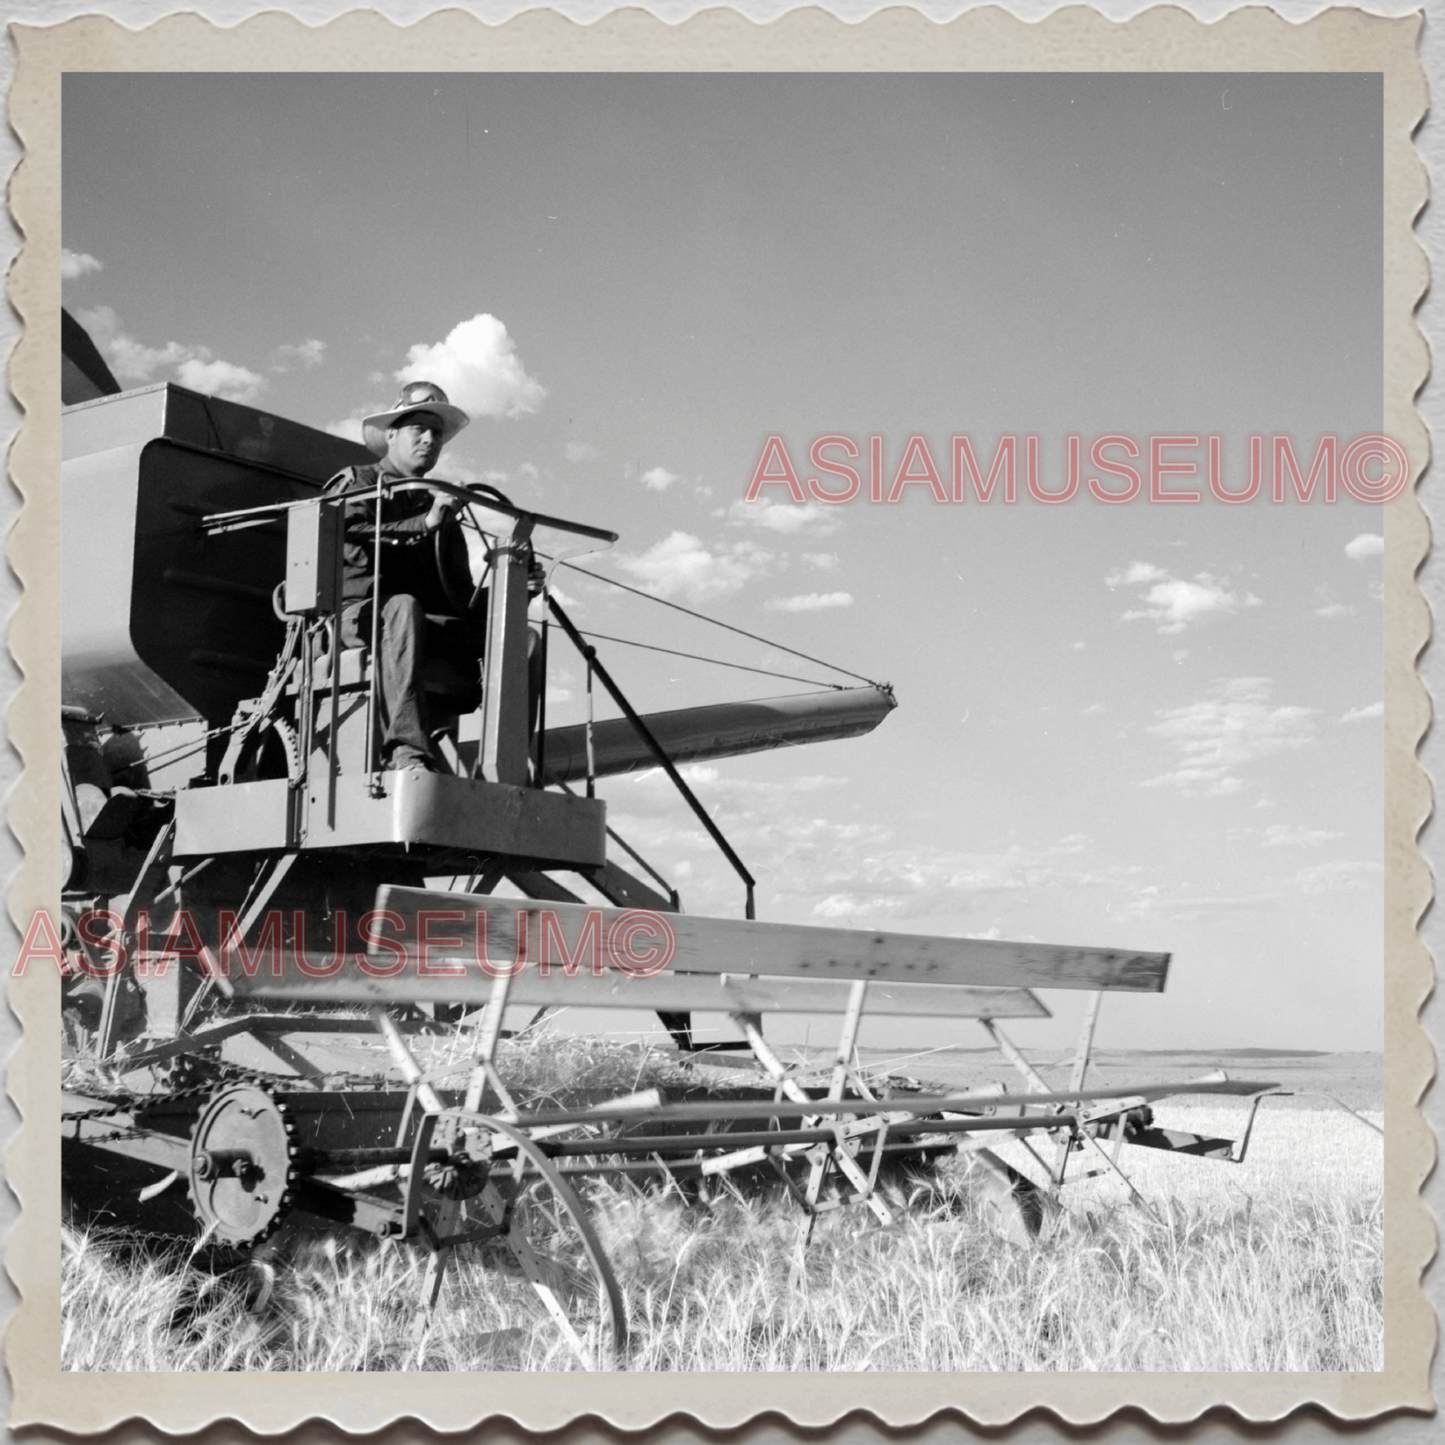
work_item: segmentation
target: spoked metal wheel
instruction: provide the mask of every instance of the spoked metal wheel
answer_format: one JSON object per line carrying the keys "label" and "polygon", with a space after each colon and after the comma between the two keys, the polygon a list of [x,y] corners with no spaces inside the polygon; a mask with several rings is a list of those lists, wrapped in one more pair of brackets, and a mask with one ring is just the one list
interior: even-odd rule
{"label": "spoked metal wheel", "polygon": [[493,1211],[504,1211],[509,1227],[500,1240],[554,1324],[585,1369],[616,1369],[626,1345],[627,1325],[622,1292],[581,1200],[545,1153],[524,1133],[505,1121],[488,1119],[482,1125],[513,1140],[518,1152],[514,1164],[495,1167],[481,1203]]}

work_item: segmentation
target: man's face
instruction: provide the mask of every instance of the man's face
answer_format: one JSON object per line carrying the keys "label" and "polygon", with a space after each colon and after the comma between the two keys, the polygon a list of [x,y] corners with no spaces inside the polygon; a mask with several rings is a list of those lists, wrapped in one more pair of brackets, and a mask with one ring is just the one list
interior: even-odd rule
{"label": "man's face", "polygon": [[429,472],[439,458],[443,442],[443,422],[432,412],[420,411],[406,415],[387,431],[388,450],[385,459],[390,470],[399,475],[419,478]]}

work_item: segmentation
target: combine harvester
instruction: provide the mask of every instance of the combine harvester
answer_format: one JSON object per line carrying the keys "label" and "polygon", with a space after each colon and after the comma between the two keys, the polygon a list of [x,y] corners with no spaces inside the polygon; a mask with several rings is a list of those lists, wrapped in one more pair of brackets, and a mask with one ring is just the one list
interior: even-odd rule
{"label": "combine harvester", "polygon": [[[436,619],[441,629],[485,608],[487,647],[480,680],[439,659],[427,682],[451,774],[378,770],[376,677],[366,652],[338,650],[339,525],[324,480],[370,455],[346,441],[255,410],[163,385],[111,396],[103,378],[64,415],[63,680],[67,1082],[62,1120],[64,1188],[75,1215],[193,1237],[248,1257],[287,1216],[417,1242],[430,1251],[422,1309],[435,1304],[452,1251],[518,1285],[587,1364],[622,1359],[626,1311],[573,1177],[602,1174],[706,1176],[746,1169],[776,1171],[810,1220],[824,1209],[862,1203],[885,1223],[893,1214],[877,1186],[887,1156],[962,1150],[977,1158],[1007,1231],[1023,1240],[1039,1229],[1039,1188],[986,1147],[999,1136],[1045,1143],[1047,1190],[1060,1187],[1071,1152],[1087,1150],[1116,1172],[1121,1143],[1239,1160],[1248,1144],[1154,1129],[1148,1105],[1172,1093],[1258,1096],[1272,1085],[1223,1078],[1098,1091],[1082,1087],[1101,992],[1163,990],[1168,955],[779,925],[754,920],[753,879],[677,771],[677,763],[866,734],[895,706],[890,691],[872,686],[639,716],[551,594],[543,642],[569,641],[624,716],[567,728],[528,727],[527,656],[531,564],[611,544],[614,533],[518,508],[489,487],[461,489],[486,573],[475,582],[461,530],[438,533]],[[506,1009],[609,1006],[656,1011],[684,1055],[706,1060],[690,1031],[694,1011],[730,1014],[766,1081],[753,1097],[668,1102],[656,1091],[544,1113],[519,1107],[497,1061]],[[609,829],[596,779],[654,765],[665,770],[741,877],[747,900],[743,919],[700,918]],[[948,1097],[891,1090],[880,1097],[854,1063],[865,1013],[977,1019],[1024,1078],[1029,1092]],[[1093,994],[1068,1090],[1052,1093],[1002,1031],[999,1019],[1047,1015],[1034,987],[1081,989]],[[767,1012],[836,1015],[841,1027],[830,1076],[807,1088],[764,1038]],[[418,1059],[417,1035],[459,1022],[471,1032],[464,1062],[432,1074]],[[324,1068],[314,1044],[372,1040],[386,1067]],[[75,348],[79,374],[97,377],[96,359]],[[619,864],[613,846],[652,876],[647,882]]]}

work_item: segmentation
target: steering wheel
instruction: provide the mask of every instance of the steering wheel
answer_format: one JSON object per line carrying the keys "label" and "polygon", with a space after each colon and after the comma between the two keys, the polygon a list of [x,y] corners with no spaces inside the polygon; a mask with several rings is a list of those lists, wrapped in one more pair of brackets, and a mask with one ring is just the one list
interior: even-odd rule
{"label": "steering wheel", "polygon": [[[489,550],[492,542],[468,508],[459,513],[452,513],[434,533],[436,570],[444,596],[459,615],[465,616],[480,609],[486,573],[480,581],[474,581],[466,532],[470,529]],[[512,505],[509,499],[497,489],[485,484],[475,484],[467,488],[483,506],[490,498],[510,509]]]}
{"label": "steering wheel", "polygon": [[434,533],[434,547],[436,570],[442,591],[447,601],[459,616],[465,616],[479,607],[483,588],[473,582],[469,550],[464,529],[465,524],[449,516]]}

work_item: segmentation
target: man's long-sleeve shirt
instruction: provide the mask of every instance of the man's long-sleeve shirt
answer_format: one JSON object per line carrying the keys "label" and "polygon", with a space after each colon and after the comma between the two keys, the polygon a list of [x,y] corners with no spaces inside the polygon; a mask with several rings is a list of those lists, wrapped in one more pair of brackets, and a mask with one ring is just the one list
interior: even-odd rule
{"label": "man's long-sleeve shirt", "polygon": [[[428,488],[419,486],[390,493],[383,501],[381,516],[381,596],[408,594],[418,597],[429,611],[445,610],[435,559],[435,533],[427,528],[426,520],[435,498]],[[348,468],[328,482],[326,496],[363,488],[370,493],[344,503],[343,605],[371,598],[375,563],[373,547],[377,530],[374,488],[384,469],[381,463]],[[387,473],[388,479],[399,482],[420,480]]]}

